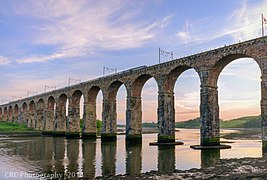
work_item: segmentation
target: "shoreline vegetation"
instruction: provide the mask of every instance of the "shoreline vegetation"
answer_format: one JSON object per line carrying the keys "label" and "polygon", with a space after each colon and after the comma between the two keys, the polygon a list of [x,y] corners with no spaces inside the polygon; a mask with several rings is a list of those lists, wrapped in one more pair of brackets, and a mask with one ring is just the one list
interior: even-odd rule
{"label": "shoreline vegetation", "polygon": [[[260,116],[249,116],[247,117],[243,117],[227,121],[220,121],[220,129],[233,129],[238,131],[226,134],[225,133],[221,134],[221,138],[227,139],[240,140],[244,140],[248,139],[253,140],[261,140],[261,131],[260,129],[261,125]],[[6,122],[0,122],[0,136],[38,136],[42,135],[42,131],[39,131],[27,128],[25,125],[20,125],[16,123]],[[180,122],[176,122],[175,125],[176,128],[186,129],[200,129],[200,119],[196,118],[186,121]],[[149,123],[150,122],[142,123],[142,128],[143,132],[141,133],[146,134],[157,133],[158,131],[157,127],[157,123],[153,122]],[[125,134],[125,125],[121,125],[117,124],[118,130],[117,135]],[[97,134],[100,135],[102,126],[102,121],[97,119]],[[82,124],[82,119],[80,123]],[[176,131],[180,131],[178,130],[176,129]],[[82,131],[82,125],[81,129]]]}

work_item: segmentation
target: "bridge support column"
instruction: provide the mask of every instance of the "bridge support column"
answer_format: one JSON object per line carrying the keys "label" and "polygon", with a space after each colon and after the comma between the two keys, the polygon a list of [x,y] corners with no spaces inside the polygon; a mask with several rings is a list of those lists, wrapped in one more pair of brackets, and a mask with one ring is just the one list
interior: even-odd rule
{"label": "bridge support column", "polygon": [[36,120],[36,129],[39,130],[43,131],[44,129],[44,123],[45,125],[44,116],[44,110],[37,110],[36,115],[35,122]]}
{"label": "bridge support column", "polygon": [[30,111],[28,114],[28,127],[31,128],[35,129],[36,127],[36,112],[34,112]]}
{"label": "bridge support column", "polygon": [[48,135],[53,133],[54,127],[54,110],[49,108],[46,108],[44,111],[45,116],[44,117],[44,132],[42,133],[47,134],[48,134]]}
{"label": "bridge support column", "polygon": [[96,102],[88,102],[90,103],[84,102],[84,125],[82,133],[82,138],[87,139],[95,139],[97,136],[96,117]]}
{"label": "bridge support column", "polygon": [[67,129],[66,138],[71,138],[69,139],[75,138],[79,138],[80,136],[80,108],[78,107],[74,107],[72,104],[72,102],[70,102],[68,110],[68,116],[67,125]]}
{"label": "bridge support column", "polygon": [[142,102],[141,97],[129,97],[128,95],[127,100],[126,121],[126,141],[131,142],[141,142],[142,140]]}
{"label": "bridge support column", "polygon": [[66,112],[66,106],[64,101],[60,100],[59,101],[56,105],[55,113],[55,117],[54,130],[53,135],[56,136],[65,136],[66,132],[66,125],[67,121]]}
{"label": "bridge support column", "polygon": [[[262,128],[262,147],[264,152],[267,152],[267,74],[263,74],[261,78],[262,78],[261,85],[261,116],[262,122],[261,120]],[[264,70],[263,72],[265,72]]]}
{"label": "bridge support column", "polygon": [[201,145],[204,146],[208,146],[219,145],[220,143],[220,139],[219,118],[219,111],[218,98],[218,94],[217,87],[203,86],[201,86],[201,101],[200,108],[201,128]]}
{"label": "bridge support column", "polygon": [[104,98],[103,102],[102,115],[102,125],[101,140],[116,140],[117,126],[117,119],[116,104],[116,100],[105,100]]}
{"label": "bridge support column", "polygon": [[174,97],[173,93],[159,92],[158,99],[158,125],[159,129],[158,138],[158,143],[173,142],[175,142],[175,116],[174,101]]}

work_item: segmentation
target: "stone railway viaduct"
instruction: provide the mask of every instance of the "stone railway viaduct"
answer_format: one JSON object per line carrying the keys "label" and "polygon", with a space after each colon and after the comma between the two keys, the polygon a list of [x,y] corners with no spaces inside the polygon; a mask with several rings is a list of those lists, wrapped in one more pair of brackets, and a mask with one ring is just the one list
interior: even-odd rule
{"label": "stone railway viaduct", "polygon": [[[158,142],[175,142],[175,129],[174,88],[176,80],[184,72],[189,69],[194,69],[199,76],[201,87],[200,94],[201,144],[206,146],[219,145],[220,128],[219,125],[219,112],[217,82],[220,73],[227,64],[239,58],[249,57],[254,59],[260,68],[261,74],[261,106],[262,128],[262,138],[263,142],[267,141],[267,36],[239,43],[185,57],[152,66],[143,66],[85,82],[12,102],[0,106],[0,120],[25,124],[29,127],[56,135],[66,135],[67,138],[74,138],[80,136],[80,109],[79,104],[81,96],[84,95],[84,108],[82,138],[96,138],[96,97],[100,90],[103,95],[102,112],[102,121],[103,125],[101,135],[101,140],[115,140],[117,130],[116,125],[117,121],[116,102],[117,91],[123,84],[127,92],[126,123],[126,140],[129,141],[141,140],[142,126],[142,106],[141,92],[144,85],[148,79],[153,78],[156,80],[158,88]],[[66,105],[67,99],[69,100],[68,117],[66,117]]]}

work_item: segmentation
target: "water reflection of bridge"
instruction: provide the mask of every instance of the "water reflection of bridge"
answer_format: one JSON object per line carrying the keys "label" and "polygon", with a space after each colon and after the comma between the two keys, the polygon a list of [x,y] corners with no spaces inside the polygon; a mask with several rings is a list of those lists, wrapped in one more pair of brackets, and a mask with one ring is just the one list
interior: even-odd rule
{"label": "water reflection of bridge", "polygon": [[[91,179],[98,175],[107,176],[118,174],[117,170],[118,166],[123,166],[123,164],[118,164],[117,159],[119,155],[121,159],[122,152],[118,151],[118,146],[116,141],[110,142],[98,142],[94,140],[81,140],[74,139],[68,140],[60,138],[55,138],[45,137],[43,138],[39,138],[33,141],[26,141],[22,143],[17,143],[9,144],[13,142],[11,141],[5,144],[9,148],[13,147],[13,151],[9,154],[21,157],[23,161],[34,164],[34,166],[38,173],[44,173],[48,174],[59,173],[70,177],[75,175],[75,179],[78,177],[85,177]],[[136,176],[142,173],[142,159],[144,158],[142,154],[142,144],[133,144],[125,143],[126,150],[125,155],[124,173],[131,175]],[[157,147],[157,169],[153,169],[161,173],[170,173],[174,171],[176,167],[176,164],[179,160],[175,154],[178,150],[173,146],[169,147]],[[220,149],[215,150],[201,150],[200,157],[201,163],[201,167],[204,168],[212,166],[220,159]],[[266,156],[266,151],[263,151],[263,156]]]}

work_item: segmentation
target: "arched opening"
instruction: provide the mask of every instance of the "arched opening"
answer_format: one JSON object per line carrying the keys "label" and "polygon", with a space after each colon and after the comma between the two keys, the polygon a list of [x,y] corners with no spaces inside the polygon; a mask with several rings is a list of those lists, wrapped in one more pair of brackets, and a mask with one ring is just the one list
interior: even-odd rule
{"label": "arched opening", "polygon": [[0,108],[0,121],[5,121],[3,119],[3,115],[2,108]]}
{"label": "arched opening", "polygon": [[19,114],[19,108],[17,104],[14,106],[14,121],[20,123]]}
{"label": "arched opening", "polygon": [[[218,83],[218,95],[220,111],[220,119],[223,120],[220,124],[220,128],[224,128],[228,126],[235,126],[231,128],[261,128],[260,105],[261,95],[260,86],[260,82],[261,72],[257,63],[251,58],[241,58],[237,59],[234,59],[226,65],[224,65],[222,70],[219,75],[217,85]],[[238,121],[242,124],[233,125],[233,123]],[[260,134],[260,130],[258,130],[258,134]]]}
{"label": "arched opening", "polygon": [[[236,113],[232,114],[232,115],[228,113],[231,111],[225,111],[226,114],[222,111],[225,108],[230,108],[224,106],[220,101],[225,98],[226,101],[222,101],[222,103],[231,100],[231,103],[228,103],[227,106],[231,106],[231,110],[233,113],[233,109],[238,109],[244,105],[249,102],[245,102],[251,92],[245,91],[245,88],[251,89],[252,88],[246,85],[251,85],[256,83],[252,83],[246,80],[240,71],[244,68],[240,67],[234,67],[235,70],[231,70],[232,76],[231,78],[227,77],[227,82],[218,83],[219,77],[224,68],[229,64],[229,67],[231,67],[230,63],[233,62],[235,65],[236,60],[240,58],[249,57],[242,54],[238,54],[234,55],[229,55],[219,59],[210,72],[206,83],[202,85],[201,92],[202,93],[201,98],[203,98],[201,105],[201,116],[202,120],[201,137],[201,145],[219,145],[220,129],[220,125],[224,125],[223,121],[220,123],[220,119],[222,114],[226,115],[227,113],[228,118],[234,117]],[[220,100],[218,100],[218,95],[217,84],[220,84],[219,90],[225,92],[220,92]],[[260,69],[255,66],[251,71],[256,73],[255,69]],[[243,111],[248,108],[246,108],[238,115],[247,114]],[[237,89],[237,92],[234,92],[234,85]],[[232,101],[237,101],[238,99],[239,103],[236,104]],[[221,106],[219,110],[219,101],[222,106]],[[249,74],[246,69],[245,74]],[[243,94],[243,98],[239,96]],[[207,106],[209,108],[203,108]],[[239,76],[243,76],[242,78]],[[242,98],[242,102],[240,101]],[[255,104],[251,106],[257,105]]]}
{"label": "arched opening", "polygon": [[58,98],[58,102],[56,104],[55,122],[54,127],[56,132],[53,132],[56,134],[61,135],[59,134],[65,135],[67,122],[67,117],[68,113],[67,112],[68,108],[67,104],[68,98],[66,94],[61,94]]}
{"label": "arched opening", "polygon": [[113,137],[114,138],[116,137],[117,129],[117,94],[119,90],[123,83],[119,81],[115,81],[111,83],[107,91],[106,97],[103,102],[103,121],[102,138],[103,140],[103,136],[107,136],[107,134],[109,138]]}
{"label": "arched opening", "polygon": [[[187,119],[189,118],[188,114],[191,113],[193,108],[196,111],[194,115],[198,116],[196,112],[198,112],[192,103],[188,99],[192,100],[192,91],[195,93],[194,96],[199,96],[199,86],[194,89],[191,85],[191,87],[186,87],[185,84],[193,85],[189,81],[188,83],[188,79],[192,77],[192,73],[194,75],[197,73],[190,66],[183,65],[176,67],[169,72],[164,78],[162,83],[159,88],[158,105],[158,121],[159,129],[158,142],[175,142],[175,121],[189,120]],[[174,94],[176,84],[178,84],[178,88],[176,94],[176,100]],[[189,107],[184,106],[186,102]],[[182,84],[178,83],[182,80]],[[199,98],[193,97],[197,100]],[[183,74],[182,78],[180,76]],[[188,78],[185,80],[186,76]]]}
{"label": "arched opening", "polygon": [[8,121],[8,116],[7,118],[8,114],[7,107],[4,107],[4,120],[5,122]]}
{"label": "arched opening", "polygon": [[44,120],[44,114],[45,104],[43,99],[39,99],[37,103],[36,119],[36,129],[39,130],[44,130],[45,123]]}
{"label": "arched opening", "polygon": [[36,128],[35,115],[36,108],[35,103],[34,101],[31,101],[29,105],[29,119],[28,124],[29,126],[27,127],[32,128]]}
{"label": "arched opening", "polygon": [[9,106],[8,113],[8,120],[9,122],[13,122],[13,110],[12,106]]}
{"label": "arched opening", "polygon": [[132,87],[132,88],[127,90],[127,104],[126,119],[127,117],[126,126],[126,135],[127,140],[136,139],[141,139],[142,135],[142,123],[143,121],[147,122],[151,122],[152,121],[156,122],[157,116],[156,109],[157,101],[154,99],[157,99],[156,95],[157,93],[156,87],[155,80],[151,75],[145,74],[140,76],[133,82]]}
{"label": "arched opening", "polygon": [[55,122],[54,123],[55,114],[55,110],[56,106],[54,97],[52,96],[51,95],[48,99],[48,103],[46,112],[45,125],[45,131],[50,132],[54,130],[54,126]]}
{"label": "arched opening", "polygon": [[97,131],[99,134],[102,128],[102,103],[103,97],[102,92],[98,86],[94,86],[89,89],[87,96],[86,105],[85,103],[84,112],[85,116],[83,134],[83,138],[95,138]]}
{"label": "arched opening", "polygon": [[21,122],[27,126],[28,127],[29,127],[28,123],[27,112],[27,104],[25,101],[22,105],[22,111]]}
{"label": "arched opening", "polygon": [[[192,69],[187,69],[189,70],[186,70],[180,75],[175,84],[174,92],[175,94],[175,121],[177,122],[191,120],[195,120],[196,122],[200,122],[199,119],[200,92],[200,80],[198,75],[196,71]],[[197,127],[187,127],[190,128],[200,128],[199,124]]]}
{"label": "arched opening", "polygon": [[157,83],[155,79],[151,77],[145,81],[141,90],[142,106],[142,123],[153,123],[157,124],[157,110],[158,104],[157,100],[158,100],[157,94],[158,92]]}
{"label": "arched opening", "polygon": [[71,95],[69,103],[69,107],[68,112],[69,112],[68,116],[67,127],[67,138],[73,138],[80,137],[81,128],[80,123],[81,120],[80,113],[81,98],[83,94],[82,93],[80,90],[77,90]]}

